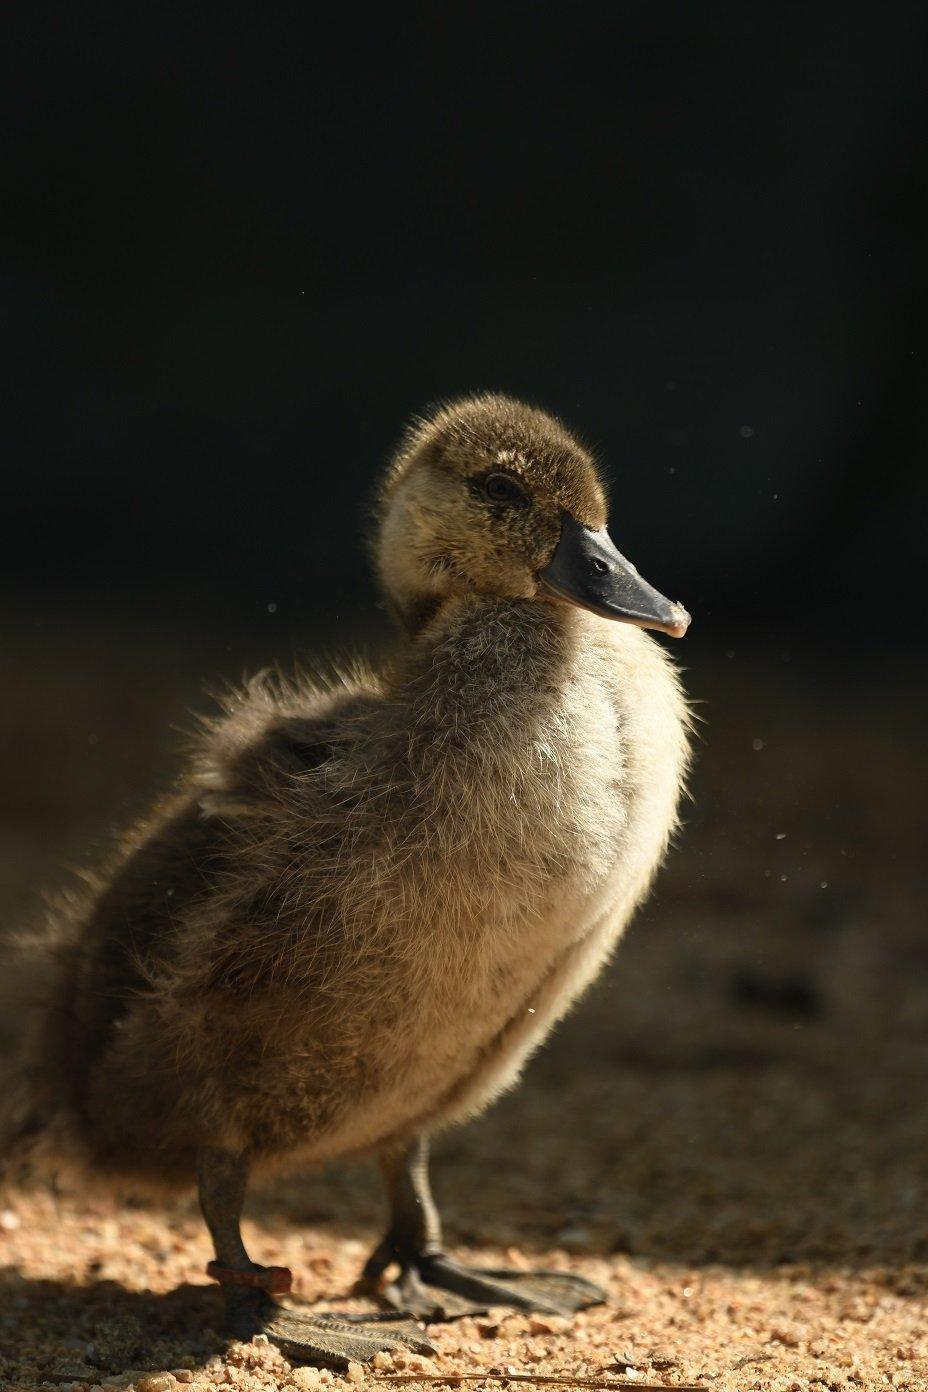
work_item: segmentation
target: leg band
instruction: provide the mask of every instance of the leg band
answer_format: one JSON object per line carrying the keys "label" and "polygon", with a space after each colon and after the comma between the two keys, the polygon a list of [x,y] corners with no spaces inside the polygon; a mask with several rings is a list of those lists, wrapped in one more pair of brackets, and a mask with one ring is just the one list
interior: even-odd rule
{"label": "leg band", "polygon": [[215,1261],[210,1261],[206,1268],[206,1274],[224,1286],[232,1286],[262,1290],[271,1295],[282,1295],[290,1292],[292,1285],[292,1271],[286,1267],[274,1266],[245,1270],[227,1267]]}

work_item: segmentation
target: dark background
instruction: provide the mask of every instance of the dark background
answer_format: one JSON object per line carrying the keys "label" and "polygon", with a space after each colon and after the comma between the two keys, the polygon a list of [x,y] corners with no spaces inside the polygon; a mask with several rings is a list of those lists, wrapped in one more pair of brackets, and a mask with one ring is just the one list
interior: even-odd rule
{"label": "dark background", "polygon": [[348,7],[31,5],[7,10],[2,48],[5,523],[0,568],[11,600],[167,610],[182,625],[261,625],[271,602],[287,641],[371,598],[359,534],[372,481],[408,414],[439,398],[478,388],[507,389],[559,412],[597,446],[615,483],[616,538],[654,582],[693,609],[697,635],[776,632],[822,645],[905,638],[918,600],[925,498],[922,427],[925,381],[928,107],[925,65],[928,12],[922,4],[672,5],[549,5]]}

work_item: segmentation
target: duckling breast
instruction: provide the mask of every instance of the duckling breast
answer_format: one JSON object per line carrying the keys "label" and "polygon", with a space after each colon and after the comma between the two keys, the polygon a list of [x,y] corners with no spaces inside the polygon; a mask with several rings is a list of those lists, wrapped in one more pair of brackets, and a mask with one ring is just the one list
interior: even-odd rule
{"label": "duckling breast", "polygon": [[[495,722],[480,795],[469,805],[481,834],[470,840],[470,874],[483,885],[484,905],[474,924],[481,951],[468,962],[448,958],[454,981],[448,985],[463,1007],[457,1028],[449,1018],[435,1036],[443,1042],[445,1090],[435,1104],[428,1124],[442,1126],[474,1114],[516,1080],[525,1061],[598,973],[648,889],[675,825],[687,758],[687,712],[677,675],[659,645],[639,629],[605,622],[572,609],[538,613],[538,606],[524,605],[498,615],[506,640],[494,643],[489,665],[494,688],[508,690],[507,720]],[[483,712],[494,703],[480,687],[488,675],[478,663],[467,692]]]}
{"label": "duckling breast", "polygon": [[[576,864],[546,905],[539,905],[538,943],[547,947],[534,956],[525,994],[481,1051],[473,1070],[463,1073],[442,1099],[432,1124],[449,1125],[476,1114],[516,1082],[525,1062],[600,972],[649,889],[675,828],[689,757],[689,713],[676,671],[658,643],[640,630],[579,615],[584,630],[577,665],[565,693],[574,796],[585,817],[565,819],[565,833],[575,846]],[[599,834],[588,834],[592,822]]]}

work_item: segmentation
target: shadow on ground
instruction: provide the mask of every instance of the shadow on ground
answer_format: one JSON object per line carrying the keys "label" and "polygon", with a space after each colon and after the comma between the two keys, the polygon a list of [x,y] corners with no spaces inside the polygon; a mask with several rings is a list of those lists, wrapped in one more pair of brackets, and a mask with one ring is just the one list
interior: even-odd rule
{"label": "shadow on ground", "polygon": [[[98,1382],[108,1374],[119,1374],[128,1369],[171,1368],[200,1365],[226,1345],[220,1333],[220,1306],[217,1293],[210,1288],[185,1285],[165,1294],[129,1290],[113,1281],[91,1281],[74,1284],[62,1281],[27,1279],[13,1269],[0,1270],[0,1302],[7,1311],[42,1308],[41,1340],[36,1339],[36,1323],[27,1320],[5,1334],[1,1355],[19,1367],[25,1376],[33,1366],[36,1377],[55,1382]],[[58,1350],[50,1366],[46,1357],[49,1346]]]}

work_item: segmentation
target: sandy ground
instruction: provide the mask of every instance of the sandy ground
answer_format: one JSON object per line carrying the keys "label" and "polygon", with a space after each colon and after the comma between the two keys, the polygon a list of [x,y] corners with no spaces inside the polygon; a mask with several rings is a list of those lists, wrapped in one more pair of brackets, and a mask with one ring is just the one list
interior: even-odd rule
{"label": "sandy ground", "polygon": [[[523,1086],[478,1122],[438,1143],[434,1177],[453,1252],[467,1258],[571,1268],[606,1286],[609,1302],[569,1320],[493,1313],[431,1328],[436,1357],[399,1356],[370,1371],[295,1369],[270,1345],[224,1346],[217,1329],[218,1297],[202,1275],[209,1245],[190,1199],[165,1207],[70,1194],[8,1192],[0,1201],[0,1388],[272,1389],[367,1384],[392,1374],[482,1373],[497,1387],[514,1374],[553,1374],[675,1386],[696,1382],[723,1392],[928,1387],[928,947],[916,897],[924,882],[924,833],[908,790],[924,788],[919,707],[910,676],[888,667],[861,689],[814,659],[778,652],[759,657],[697,651],[692,685],[706,701],[704,739],[685,836],[609,973],[530,1067]],[[146,649],[107,630],[56,627],[46,619],[16,633],[0,658],[5,718],[2,885],[11,925],[34,910],[36,886],[56,882],[62,861],[84,857],[90,841],[130,814],[170,767],[168,725],[180,723],[201,677],[232,661],[209,645]],[[255,1258],[295,1269],[295,1297],[322,1308],[367,1308],[351,1288],[384,1216],[375,1169],[361,1165],[283,1179],[253,1196],[245,1237]]]}

